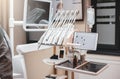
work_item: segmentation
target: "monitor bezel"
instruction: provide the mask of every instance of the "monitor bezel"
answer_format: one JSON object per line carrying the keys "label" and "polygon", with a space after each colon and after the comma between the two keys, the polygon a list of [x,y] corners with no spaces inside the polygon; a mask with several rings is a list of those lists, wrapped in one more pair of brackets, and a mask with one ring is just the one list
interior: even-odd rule
{"label": "monitor bezel", "polygon": [[[48,16],[49,20],[48,18],[48,24],[36,24],[32,23],[34,24],[30,23],[27,23],[27,10],[28,4],[28,0],[25,0],[24,3],[24,8],[23,21],[23,27],[25,31],[39,31],[41,29],[44,31],[44,29],[46,30],[48,28],[52,18],[52,1],[48,0],[32,0],[34,1],[38,1],[45,2],[46,4],[46,2],[50,4],[49,7],[49,18]],[[29,28],[27,28],[27,26],[32,27],[38,27],[39,25],[39,28],[33,28],[35,29]],[[42,28],[40,28],[41,26]],[[43,27],[44,27],[45,28],[43,28]]]}

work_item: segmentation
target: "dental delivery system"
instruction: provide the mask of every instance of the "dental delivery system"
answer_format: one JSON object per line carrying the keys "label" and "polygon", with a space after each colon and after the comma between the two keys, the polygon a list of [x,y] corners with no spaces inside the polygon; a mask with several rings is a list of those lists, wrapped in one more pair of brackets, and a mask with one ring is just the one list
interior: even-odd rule
{"label": "dental delivery system", "polygon": [[74,24],[77,16],[79,12],[78,10],[58,10],[58,11],[55,15],[50,24],[46,32],[43,34],[38,42],[38,49],[39,49],[41,45],[63,45],[64,41],[71,36],[72,33],[73,35],[74,29]]}

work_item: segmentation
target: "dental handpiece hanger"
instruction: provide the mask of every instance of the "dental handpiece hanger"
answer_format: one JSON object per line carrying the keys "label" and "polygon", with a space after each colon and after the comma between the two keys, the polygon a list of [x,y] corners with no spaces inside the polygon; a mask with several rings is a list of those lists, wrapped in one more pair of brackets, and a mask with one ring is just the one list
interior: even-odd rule
{"label": "dental handpiece hanger", "polygon": [[74,24],[77,16],[79,12],[78,10],[61,10],[59,11],[58,9],[58,11],[53,19],[50,24],[48,29],[42,36],[38,42],[38,46],[39,44],[38,48],[40,48],[41,45],[54,45],[58,46],[56,45],[60,46],[58,45],[63,45],[63,42],[66,37],[67,36],[68,36],[71,31],[72,33],[72,31],[74,28]]}

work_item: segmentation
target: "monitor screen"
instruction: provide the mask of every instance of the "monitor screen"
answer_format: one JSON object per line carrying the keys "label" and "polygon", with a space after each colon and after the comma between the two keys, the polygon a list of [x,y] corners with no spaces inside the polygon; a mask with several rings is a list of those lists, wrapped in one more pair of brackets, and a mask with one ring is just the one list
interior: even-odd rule
{"label": "monitor screen", "polygon": [[24,7],[24,26],[26,29],[29,28],[36,28],[41,27],[48,26],[48,25],[50,21],[51,10],[52,6],[51,8],[52,4],[52,2],[48,0],[25,0]]}

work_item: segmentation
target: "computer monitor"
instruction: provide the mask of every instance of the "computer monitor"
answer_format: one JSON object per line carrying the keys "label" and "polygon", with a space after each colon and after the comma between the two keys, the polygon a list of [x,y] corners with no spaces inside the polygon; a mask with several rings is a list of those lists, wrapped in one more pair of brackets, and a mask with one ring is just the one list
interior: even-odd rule
{"label": "computer monitor", "polygon": [[73,41],[76,45],[77,43],[77,46],[74,46],[74,48],[84,50],[96,50],[97,46],[98,37],[98,33],[93,33],[79,32],[75,32],[74,35]]}
{"label": "computer monitor", "polygon": [[48,0],[25,0],[24,5],[24,24],[23,22],[24,26],[25,31],[26,30],[31,29],[31,31],[34,31],[35,29],[44,28],[48,27],[49,24],[51,19],[50,17],[51,17],[52,3],[52,1]]}

